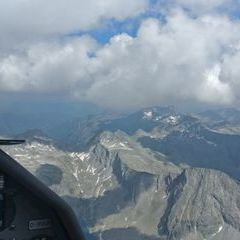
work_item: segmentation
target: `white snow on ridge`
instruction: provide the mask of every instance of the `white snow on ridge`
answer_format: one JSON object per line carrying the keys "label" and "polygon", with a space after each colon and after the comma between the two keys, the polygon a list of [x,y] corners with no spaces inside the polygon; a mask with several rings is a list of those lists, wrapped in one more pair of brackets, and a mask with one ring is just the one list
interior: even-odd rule
{"label": "white snow on ridge", "polygon": [[223,227],[222,225],[221,225],[216,233],[212,234],[212,237],[216,236],[216,235],[222,231]]}
{"label": "white snow on ridge", "polygon": [[151,111],[147,111],[142,114],[144,114],[143,119],[152,119],[153,115],[153,112]]}
{"label": "white snow on ridge", "polygon": [[222,231],[223,227],[224,226],[220,226],[217,233],[220,233]]}
{"label": "white snow on ridge", "polygon": [[117,149],[128,150],[132,150],[128,145],[127,147],[127,142],[116,142],[110,143],[107,141],[103,141],[100,143],[104,144],[102,145],[109,149]]}
{"label": "white snow on ridge", "polygon": [[17,158],[18,157],[25,157],[27,155],[25,154],[16,154],[13,156]]}
{"label": "white snow on ridge", "polygon": [[124,143],[120,142],[119,145],[123,147],[127,147],[126,146]]}
{"label": "white snow on ridge", "polygon": [[167,122],[173,124],[177,124],[178,122],[179,117],[177,116],[170,116],[167,118]]}
{"label": "white snow on ridge", "polygon": [[161,198],[163,199],[167,199],[168,195],[165,195]]}
{"label": "white snow on ridge", "polygon": [[89,153],[85,153],[83,152],[81,153],[73,152],[69,154],[71,155],[70,156],[73,158],[77,158],[81,160],[82,161],[83,161],[89,158]]}
{"label": "white snow on ridge", "polygon": [[81,161],[85,161],[84,160],[89,158],[89,153],[81,153],[77,156],[79,157]]}
{"label": "white snow on ridge", "polygon": [[78,175],[78,167],[77,165],[73,173],[74,177],[78,180],[79,180]]}

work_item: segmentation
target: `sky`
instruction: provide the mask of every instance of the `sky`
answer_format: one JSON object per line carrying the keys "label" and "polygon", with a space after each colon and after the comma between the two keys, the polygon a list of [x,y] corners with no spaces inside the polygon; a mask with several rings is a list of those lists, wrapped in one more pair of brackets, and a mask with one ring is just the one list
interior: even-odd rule
{"label": "sky", "polygon": [[82,103],[86,102],[106,109],[121,110],[151,106],[171,104],[183,104],[215,106],[239,106],[240,92],[240,0],[94,0],[10,0],[0,2],[0,94],[8,98],[19,96],[20,99],[36,96],[46,102],[46,96],[57,96],[63,101],[72,101]]}

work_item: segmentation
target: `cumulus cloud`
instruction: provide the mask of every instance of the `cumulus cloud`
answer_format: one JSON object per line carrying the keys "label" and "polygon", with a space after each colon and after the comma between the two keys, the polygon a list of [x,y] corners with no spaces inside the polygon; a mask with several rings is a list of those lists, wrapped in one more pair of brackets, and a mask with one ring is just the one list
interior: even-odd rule
{"label": "cumulus cloud", "polygon": [[154,18],[147,19],[142,24],[135,38],[125,34],[114,36],[109,43],[103,46],[98,44],[94,39],[84,36],[66,43],[50,42],[32,45],[24,52],[13,54],[0,58],[0,91],[9,91],[61,92],[85,101],[89,101],[104,106],[112,108],[125,108],[138,107],[185,101],[227,104],[238,102],[240,86],[240,72],[238,67],[240,62],[240,24],[222,16],[204,16],[196,18],[189,17],[184,11],[175,10],[170,13],[164,23]]}
{"label": "cumulus cloud", "polygon": [[0,1],[0,27],[1,31],[0,40],[0,48],[2,51],[10,49],[16,50],[16,46],[24,47],[33,41],[37,41],[58,34],[65,34],[77,31],[87,30],[98,27],[100,25],[107,19],[115,19],[121,21],[127,18],[136,16],[146,10],[148,6],[148,0],[96,0],[33,0],[11,0],[9,1]]}
{"label": "cumulus cloud", "polygon": [[191,11],[195,14],[201,14],[219,10],[221,10],[223,7],[225,10],[229,9],[229,10],[234,7],[238,4],[237,0],[195,0],[175,0],[175,3],[180,6]]}

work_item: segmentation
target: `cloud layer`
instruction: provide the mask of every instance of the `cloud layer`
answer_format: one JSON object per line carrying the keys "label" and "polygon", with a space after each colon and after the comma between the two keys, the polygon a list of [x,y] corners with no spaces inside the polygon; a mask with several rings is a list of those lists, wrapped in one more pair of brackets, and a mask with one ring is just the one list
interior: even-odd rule
{"label": "cloud layer", "polygon": [[195,14],[200,14],[208,12],[208,13],[213,11],[214,12],[218,10],[229,10],[237,6],[238,4],[237,0],[197,0],[199,1],[193,0],[175,0],[175,3],[182,7],[191,11]]}
{"label": "cloud layer", "polygon": [[[0,56],[0,91],[59,93],[75,97],[80,100],[92,102],[102,106],[121,109],[180,102],[202,102],[212,104],[235,104],[239,102],[240,78],[240,23],[236,20],[231,20],[229,16],[215,13],[201,14],[197,17],[193,17],[189,12],[182,9],[177,6],[168,11],[164,21],[154,18],[144,19],[135,38],[123,33],[115,36],[105,45],[101,45],[91,37],[85,36],[63,42],[55,40],[34,42],[23,51],[14,52]],[[102,3],[102,11],[94,16],[88,23],[84,22],[87,18],[86,14],[90,10],[80,10],[85,12],[79,22],[75,22],[74,13],[69,13],[75,26],[65,22],[62,26],[54,24],[47,26],[41,23],[43,32],[73,31],[75,27],[89,28],[98,24],[102,16],[122,19],[141,12],[147,6],[145,1],[133,1],[130,5],[120,1],[102,1]],[[206,1],[198,1],[204,11],[220,6],[226,4],[224,0],[212,0],[207,7]],[[182,5],[186,4],[190,8],[193,1],[189,0],[175,0]],[[23,4],[30,4],[28,0],[17,0]],[[64,11],[64,1],[57,3],[62,5]],[[72,5],[82,1],[72,1]],[[124,5],[128,5],[128,10],[124,10]],[[55,16],[52,21],[59,18]],[[112,7],[111,2],[115,2]]]}
{"label": "cloud layer", "polygon": [[14,45],[23,46],[32,42],[44,39],[50,36],[54,37],[56,35],[67,34],[76,31],[88,30],[99,26],[109,19],[123,20],[127,18],[136,16],[145,11],[148,7],[148,0],[96,0],[50,0],[17,0],[11,1],[0,1],[0,27],[1,31],[0,40],[0,50],[14,49]]}

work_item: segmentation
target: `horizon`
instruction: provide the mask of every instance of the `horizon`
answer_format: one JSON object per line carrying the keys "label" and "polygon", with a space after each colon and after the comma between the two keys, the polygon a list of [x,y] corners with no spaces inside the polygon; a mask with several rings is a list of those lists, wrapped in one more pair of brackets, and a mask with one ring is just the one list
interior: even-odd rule
{"label": "horizon", "polygon": [[205,105],[196,107],[196,105],[187,107],[185,106],[166,105],[152,106],[132,109],[130,110],[116,111],[107,109],[102,109],[94,105],[87,103],[84,104],[73,101],[65,102],[58,102],[55,98],[52,103],[47,100],[44,102],[30,103],[22,105],[17,100],[17,105],[9,103],[11,107],[8,106],[7,111],[2,111],[0,106],[0,121],[1,125],[0,132],[3,137],[13,136],[25,133],[31,131],[40,130],[48,135],[55,134],[56,129],[72,122],[87,119],[90,117],[107,116],[113,116],[114,119],[120,119],[124,116],[128,116],[135,113],[156,108],[174,108],[177,114],[196,115],[211,112],[216,112],[223,110],[234,110],[240,112],[239,108],[230,107],[208,106]]}

